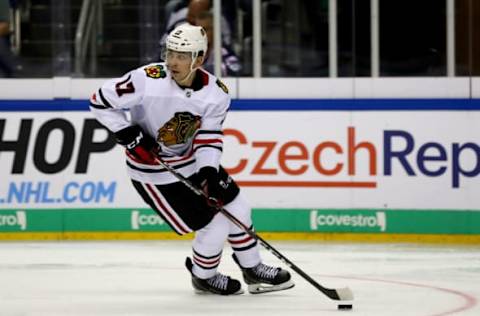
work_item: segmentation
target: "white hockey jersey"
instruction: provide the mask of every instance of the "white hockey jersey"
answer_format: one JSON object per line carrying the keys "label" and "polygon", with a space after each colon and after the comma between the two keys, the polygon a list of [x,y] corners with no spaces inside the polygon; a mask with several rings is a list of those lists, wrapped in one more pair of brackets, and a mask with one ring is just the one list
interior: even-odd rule
{"label": "white hockey jersey", "polygon": [[[161,147],[161,158],[185,177],[190,176],[204,166],[212,166],[218,169],[223,147],[222,134],[222,126],[231,102],[226,86],[214,76],[203,70],[198,70],[192,89],[180,87],[172,78],[164,63],[156,63],[143,66],[128,73],[120,78],[109,80],[97,91],[93,95],[90,101],[90,108],[97,120],[110,130],[116,132],[131,125],[138,125],[148,134],[158,141]],[[131,178],[138,181],[159,184],[166,184],[179,181],[164,168],[157,164],[153,165],[137,160],[127,152],[126,159],[128,173]]]}

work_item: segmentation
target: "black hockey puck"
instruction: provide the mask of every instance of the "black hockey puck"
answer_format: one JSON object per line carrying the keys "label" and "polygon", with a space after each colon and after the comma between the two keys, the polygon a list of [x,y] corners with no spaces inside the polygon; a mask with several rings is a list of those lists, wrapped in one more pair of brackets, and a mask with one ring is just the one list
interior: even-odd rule
{"label": "black hockey puck", "polygon": [[349,304],[340,304],[342,305],[338,305],[338,310],[351,310],[353,307],[353,305]]}

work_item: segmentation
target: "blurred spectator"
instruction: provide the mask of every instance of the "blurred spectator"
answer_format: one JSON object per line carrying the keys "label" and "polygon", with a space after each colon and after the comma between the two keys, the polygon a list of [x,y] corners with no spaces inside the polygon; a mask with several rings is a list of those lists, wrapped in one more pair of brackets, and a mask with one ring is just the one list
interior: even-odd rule
{"label": "blurred spectator", "polygon": [[182,23],[186,22],[186,18],[188,9],[189,0],[169,0],[164,8],[165,14],[165,18],[164,33],[169,35],[169,31],[173,30],[175,25],[178,25]]}
{"label": "blurred spectator", "polygon": [[10,11],[9,0],[0,0],[0,77],[13,77],[14,73],[15,65],[14,57],[10,49]]}
{"label": "blurred spectator", "polygon": [[[213,74],[214,70],[213,31],[213,14],[209,11],[205,11],[198,14],[195,20],[195,25],[202,26],[205,30],[207,34],[208,42],[208,48],[206,58],[203,67],[204,69]],[[222,53],[221,76],[236,76],[240,75],[241,69],[241,65],[239,59],[235,54],[232,48],[224,43],[222,43],[222,47],[221,49]]]}
{"label": "blurred spectator", "polygon": [[[165,16],[167,21],[164,34],[161,40],[161,46],[165,41],[166,36],[177,26],[186,22],[195,25],[196,17],[201,13],[211,9],[212,3],[210,0],[170,0],[165,7]],[[222,26],[222,42],[226,45],[230,46],[232,43],[232,35],[231,28],[226,19],[222,16],[221,24]]]}

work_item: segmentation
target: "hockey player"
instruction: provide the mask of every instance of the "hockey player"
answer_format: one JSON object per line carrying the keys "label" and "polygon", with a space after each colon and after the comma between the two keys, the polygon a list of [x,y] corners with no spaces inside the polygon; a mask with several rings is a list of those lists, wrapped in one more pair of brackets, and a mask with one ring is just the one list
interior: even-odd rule
{"label": "hockey player", "polygon": [[[193,243],[193,260],[187,258],[186,265],[191,274],[193,287],[198,292],[226,295],[243,293],[240,282],[217,272],[225,241],[229,241],[234,253],[234,259],[240,267],[250,292],[257,293],[287,289],[294,286],[288,271],[262,263],[256,241],[208,204],[205,198],[196,195],[156,161],[158,157],[198,186],[203,188],[208,195],[223,203],[223,207],[252,229],[251,210],[235,182],[220,165],[222,150],[222,126],[228,111],[230,100],[226,86],[218,79],[201,68],[207,48],[207,37],[202,27],[183,24],[169,34],[166,41],[165,63],[150,64],[134,70],[119,78],[108,81],[92,96],[90,106],[93,113],[101,123],[114,133],[119,144],[125,146],[127,170],[135,189],[147,204],[154,209],[180,236],[195,231]],[[129,110],[130,118],[124,113]]]}

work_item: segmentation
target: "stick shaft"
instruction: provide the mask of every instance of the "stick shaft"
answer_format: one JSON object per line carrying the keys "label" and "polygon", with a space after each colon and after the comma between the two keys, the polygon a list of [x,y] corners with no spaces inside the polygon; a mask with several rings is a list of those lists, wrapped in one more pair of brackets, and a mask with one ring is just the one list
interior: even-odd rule
{"label": "stick shaft", "polygon": [[258,241],[264,248],[272,253],[272,254],[283,262],[312,285],[326,295],[332,299],[339,300],[340,298],[335,290],[329,289],[322,286],[290,260],[273,247],[273,246],[249,228],[232,214],[223,208],[218,208],[219,211],[236,225],[240,228],[250,236]]}
{"label": "stick shaft", "polygon": [[312,285],[328,297],[334,300],[340,300],[340,298],[337,291],[333,289],[329,289],[322,286],[296,265],[282,254],[266,241],[249,228],[235,216],[218,204],[218,201],[209,197],[205,192],[194,185],[185,177],[176,171],[169,165],[158,158],[157,162],[165,168],[181,182],[189,188],[196,194],[204,197],[208,200],[212,201],[215,206],[215,208],[246,233],[259,242],[265,249],[269,251]]}

